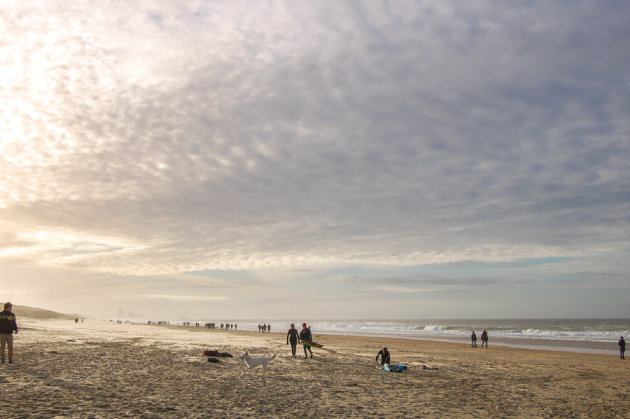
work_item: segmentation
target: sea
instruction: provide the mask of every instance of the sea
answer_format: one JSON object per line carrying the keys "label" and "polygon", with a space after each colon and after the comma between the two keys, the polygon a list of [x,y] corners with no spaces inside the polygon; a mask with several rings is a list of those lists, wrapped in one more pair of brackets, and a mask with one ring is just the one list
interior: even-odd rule
{"label": "sea", "polygon": [[[467,344],[471,343],[470,338],[472,331],[476,332],[479,346],[481,331],[486,330],[489,336],[489,346],[495,345],[533,349],[606,354],[618,354],[617,342],[621,336],[630,337],[630,319],[545,319],[451,320],[446,319],[420,320],[297,320],[272,320],[264,321],[240,320],[227,321],[223,323],[234,323],[238,325],[238,330],[258,331],[258,324],[271,324],[271,332],[285,332],[293,322],[299,330],[303,322],[308,323],[315,338],[317,334],[336,335],[352,335],[379,338],[399,338],[440,341]],[[218,327],[220,323],[214,320]]]}

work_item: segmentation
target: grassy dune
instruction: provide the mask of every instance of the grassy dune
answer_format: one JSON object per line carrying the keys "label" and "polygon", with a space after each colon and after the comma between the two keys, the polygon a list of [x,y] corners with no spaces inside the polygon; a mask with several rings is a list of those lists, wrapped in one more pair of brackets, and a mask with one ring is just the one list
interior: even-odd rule
{"label": "grassy dune", "polygon": [[15,314],[18,319],[25,318],[35,319],[39,320],[56,319],[72,319],[78,316],[73,315],[61,313],[49,310],[37,308],[26,306],[22,306],[14,305],[12,310]]}

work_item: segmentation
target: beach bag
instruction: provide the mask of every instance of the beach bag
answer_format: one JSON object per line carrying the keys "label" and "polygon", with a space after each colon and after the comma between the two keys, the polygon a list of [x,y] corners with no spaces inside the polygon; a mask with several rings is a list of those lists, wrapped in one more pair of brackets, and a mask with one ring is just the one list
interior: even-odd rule
{"label": "beach bag", "polygon": [[401,372],[406,370],[407,368],[408,367],[403,365],[385,364],[382,369],[385,371],[392,372]]}

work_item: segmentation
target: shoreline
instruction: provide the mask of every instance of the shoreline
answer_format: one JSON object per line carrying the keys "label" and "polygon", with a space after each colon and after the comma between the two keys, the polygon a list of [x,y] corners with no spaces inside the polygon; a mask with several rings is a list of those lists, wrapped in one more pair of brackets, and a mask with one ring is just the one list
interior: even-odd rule
{"label": "shoreline", "polygon": [[[415,340],[426,340],[470,344],[470,331],[475,330],[480,334],[481,329],[487,329],[490,336],[490,345],[502,345],[514,348],[549,350],[612,355],[617,352],[617,341],[621,335],[630,335],[630,319],[614,319],[471,319],[461,320],[455,319],[401,320],[316,320],[309,322],[314,333],[335,335],[364,336],[379,338],[388,337],[400,337]],[[272,330],[284,332],[290,323],[302,323],[293,320],[281,319],[271,319]],[[237,323],[240,330],[257,331],[257,321],[239,319],[227,321]],[[181,322],[177,321],[170,324],[184,326]],[[136,319],[134,323],[145,324]]]}
{"label": "shoreline", "polygon": [[[584,353],[610,355],[618,354],[617,342],[590,341],[584,340],[560,339],[526,338],[510,338],[504,337],[492,338],[488,341],[490,346],[501,346],[520,349],[541,350],[558,351],[574,353]],[[438,336],[415,337],[411,336],[399,336],[402,338],[413,340],[424,340],[467,345],[471,347],[471,340],[467,337],[452,337],[446,338]],[[481,342],[479,338],[477,344],[480,348]],[[384,338],[388,336],[376,336]]]}
{"label": "shoreline", "polygon": [[[494,345],[522,349],[558,351],[573,353],[581,353],[611,355],[618,354],[617,341],[600,341],[569,339],[551,339],[532,337],[495,337],[491,335],[489,342],[490,346]],[[325,331],[317,334],[320,335],[362,337],[378,339],[403,339],[423,341],[431,341],[466,345],[471,346],[470,336],[445,336],[428,334],[423,336],[404,334],[366,333],[349,333]],[[149,326],[160,326],[191,329],[204,328],[203,326],[185,325],[176,323],[170,324],[155,324]],[[286,332],[271,331],[273,332],[260,333],[254,330],[223,330],[217,327],[213,330],[221,330],[227,333],[242,332],[249,332],[264,335],[268,333],[281,335]],[[142,322],[129,321],[129,324],[140,325],[150,325]],[[113,323],[113,320],[91,320],[107,323]],[[481,346],[481,341],[478,336],[477,346]]]}

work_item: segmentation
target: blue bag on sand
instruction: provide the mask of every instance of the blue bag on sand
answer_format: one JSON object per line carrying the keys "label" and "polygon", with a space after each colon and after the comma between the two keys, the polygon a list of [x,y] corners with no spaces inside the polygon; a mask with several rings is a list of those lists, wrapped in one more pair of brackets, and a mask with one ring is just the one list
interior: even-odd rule
{"label": "blue bag on sand", "polygon": [[385,371],[392,372],[401,372],[407,369],[407,366],[401,365],[386,364],[381,368]]}

